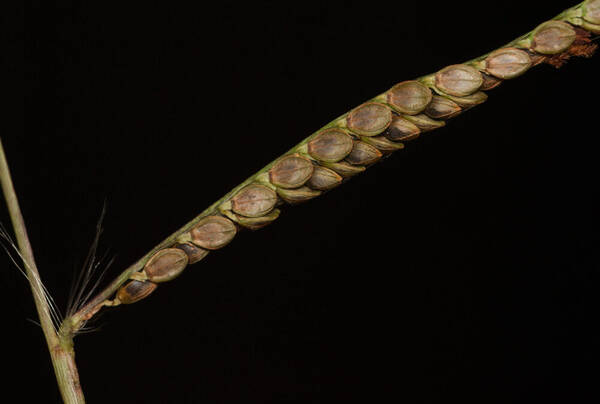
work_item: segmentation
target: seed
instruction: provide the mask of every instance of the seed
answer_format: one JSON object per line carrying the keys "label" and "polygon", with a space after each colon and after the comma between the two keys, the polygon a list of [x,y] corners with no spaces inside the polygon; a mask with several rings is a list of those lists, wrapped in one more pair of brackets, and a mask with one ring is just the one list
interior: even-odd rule
{"label": "seed", "polygon": [[150,281],[157,283],[169,281],[177,277],[186,267],[188,263],[188,256],[183,250],[176,248],[168,248],[159,251],[150,258],[144,267],[143,271]]}
{"label": "seed", "polygon": [[600,0],[586,0],[583,6],[583,16],[586,21],[596,25],[600,25]]}
{"label": "seed", "polygon": [[[289,203],[294,204],[306,201],[320,195],[321,191],[313,190],[305,186],[297,189],[288,189],[278,188],[277,192],[280,197],[284,200]],[[340,164],[338,163],[332,163],[335,164]]]}
{"label": "seed", "polygon": [[483,79],[480,72],[471,66],[463,64],[458,64],[449,66],[436,73],[435,78],[435,84],[439,89],[448,94],[456,96],[464,96],[469,95],[478,90],[483,83]]}
{"label": "seed", "polygon": [[285,188],[296,188],[301,186],[311,177],[314,167],[310,160],[296,156],[286,156],[276,163],[269,171],[269,178],[271,183],[275,186]]}
{"label": "seed", "polygon": [[259,217],[265,215],[273,209],[277,201],[277,195],[273,190],[265,186],[257,184],[251,184],[242,189],[237,195],[232,198],[232,210],[236,213],[248,217]]}
{"label": "seed", "polygon": [[353,176],[362,172],[366,169],[364,166],[358,166],[352,165],[346,162],[338,162],[336,163],[323,163],[324,166],[333,170],[340,175],[345,178]]}
{"label": "seed", "polygon": [[382,152],[389,153],[404,148],[404,144],[390,141],[386,137],[382,136],[377,136],[375,137],[365,137],[361,138],[363,142],[367,143],[375,147]]}
{"label": "seed", "polygon": [[222,216],[209,216],[204,218],[190,231],[191,241],[196,245],[209,250],[215,250],[223,247],[229,243],[234,237],[236,234],[236,229],[235,224],[228,219]]}
{"label": "seed", "polygon": [[337,129],[330,129],[324,131],[319,134],[308,143],[308,153],[313,157],[318,160],[326,162],[336,162],[341,160],[351,152],[353,145],[352,138],[347,134],[341,130]]}
{"label": "seed", "polygon": [[459,114],[462,110],[458,104],[447,98],[435,95],[431,102],[427,107],[424,112],[428,116],[435,119],[447,119],[455,116]]}
{"label": "seed", "polygon": [[446,121],[439,121],[431,119],[427,115],[423,114],[413,116],[405,116],[404,118],[411,121],[415,125],[420,129],[421,133],[436,129],[444,126]]}
{"label": "seed", "polygon": [[422,112],[431,101],[432,97],[432,93],[429,88],[417,81],[405,81],[397,84],[388,91],[387,97],[387,101],[393,108],[399,112],[412,115]]}
{"label": "seed", "polygon": [[361,141],[354,141],[354,146],[352,152],[346,157],[346,161],[352,164],[359,165],[368,165],[374,163],[382,157],[382,153],[378,149],[371,145]]}
{"label": "seed", "polygon": [[585,29],[594,33],[599,34],[600,34],[600,24],[594,24],[585,20],[584,19],[581,26]]}
{"label": "seed", "polygon": [[390,109],[383,104],[373,103],[367,103],[358,107],[349,113],[347,119],[347,125],[349,129],[358,134],[366,136],[374,136],[384,131],[389,125],[392,119],[392,113]]}
{"label": "seed", "polygon": [[535,29],[532,40],[532,49],[539,53],[546,55],[550,55],[559,53],[567,49],[572,44],[576,37],[576,32],[569,24],[561,21],[549,21],[542,24]]}
{"label": "seed", "polygon": [[421,131],[416,125],[409,121],[399,116],[395,116],[392,122],[385,135],[389,139],[393,141],[408,141],[416,139],[420,135]]}
{"label": "seed", "polygon": [[148,281],[143,281],[131,280],[120,288],[117,292],[116,297],[119,302],[123,304],[131,304],[143,299],[151,294],[155,290],[158,285],[152,282]]}
{"label": "seed", "polygon": [[502,83],[502,80],[492,76],[482,72],[483,82],[480,88],[480,89],[485,91],[490,90],[497,87],[498,86]]}
{"label": "seed", "polygon": [[582,27],[587,30],[595,33],[600,34],[600,0],[587,0],[584,4],[582,8],[582,14],[583,18]]}
{"label": "seed", "polygon": [[266,226],[271,223],[280,216],[280,209],[273,209],[271,212],[264,216],[258,217],[252,217],[252,218],[236,215],[233,212],[231,215],[232,220],[233,220],[240,225],[251,230],[256,230]]}
{"label": "seed", "polygon": [[457,104],[461,107],[466,108],[472,107],[480,104],[486,101],[488,97],[484,92],[480,91],[465,97],[446,96],[451,100]]}
{"label": "seed", "polygon": [[325,167],[317,166],[314,170],[312,176],[306,184],[310,188],[323,191],[331,189],[341,184],[343,178],[338,174],[334,171]]}
{"label": "seed", "polygon": [[527,71],[531,67],[532,62],[527,52],[516,48],[503,48],[492,53],[485,59],[486,71],[494,76],[503,79],[511,79],[517,77]]}
{"label": "seed", "polygon": [[201,248],[189,243],[185,243],[181,244],[177,244],[176,247],[182,250],[187,254],[188,258],[188,263],[191,264],[198,262],[208,255],[209,251],[205,249]]}

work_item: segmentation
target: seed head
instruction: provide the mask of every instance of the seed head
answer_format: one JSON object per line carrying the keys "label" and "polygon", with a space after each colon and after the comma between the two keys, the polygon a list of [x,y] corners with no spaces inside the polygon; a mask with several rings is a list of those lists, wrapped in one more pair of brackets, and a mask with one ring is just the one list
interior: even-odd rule
{"label": "seed head", "polygon": [[397,142],[393,142],[389,140],[384,136],[380,136],[372,137],[362,137],[361,139],[362,141],[371,145],[375,147],[380,151],[384,153],[389,153],[404,148],[404,144]]}
{"label": "seed head", "polygon": [[441,121],[432,119],[427,116],[428,115],[422,114],[412,116],[405,116],[404,118],[408,120],[415,125],[420,129],[421,133],[429,131],[445,126],[445,121]]}
{"label": "seed head", "polygon": [[208,255],[209,250],[204,249],[194,245],[190,243],[181,243],[183,244],[178,244],[174,247],[181,249],[187,254],[188,258],[188,263],[191,264],[198,262]]}
{"label": "seed head", "polygon": [[572,26],[565,22],[552,20],[544,23],[535,29],[532,40],[532,49],[539,53],[546,55],[553,55],[564,51],[572,44],[576,37],[576,33]]}
{"label": "seed head", "polygon": [[356,165],[369,165],[377,161],[382,157],[382,153],[378,149],[371,145],[361,141],[354,141],[354,146],[352,152],[347,156],[345,160],[350,163]]}
{"label": "seed head", "polygon": [[157,288],[157,284],[149,281],[143,281],[131,280],[124,285],[117,291],[116,298],[120,303],[125,304],[129,304],[134,303],[147,297]]}
{"label": "seed head", "polygon": [[323,163],[324,166],[331,169],[340,175],[345,178],[351,177],[366,170],[364,166],[359,166],[353,165],[343,161],[335,163]]}
{"label": "seed head", "polygon": [[321,191],[313,190],[305,186],[300,188],[294,189],[286,189],[280,188],[276,191],[280,197],[288,203],[295,204],[306,201],[320,195]]}
{"label": "seed head", "polygon": [[279,217],[280,213],[280,209],[273,209],[271,212],[263,216],[257,217],[246,217],[238,215],[232,212],[227,213],[229,217],[239,225],[248,229],[252,230],[256,230],[266,226],[271,223]]}
{"label": "seed head", "polygon": [[257,184],[251,184],[242,189],[239,193],[232,198],[231,202],[233,211],[240,215],[248,217],[260,217],[270,212],[274,207],[277,202],[277,195],[273,190],[265,186]]}
{"label": "seed head", "polygon": [[398,112],[413,115],[417,114],[423,111],[430,102],[432,98],[432,94],[431,90],[420,82],[412,80],[413,81],[405,81],[397,84],[388,91],[387,96],[387,103]]}
{"label": "seed head", "polygon": [[435,119],[447,119],[456,116],[463,110],[458,104],[451,100],[445,97],[435,95],[431,102],[427,107],[424,112],[428,116]]}
{"label": "seed head", "polygon": [[390,126],[386,132],[385,136],[392,141],[403,141],[403,142],[412,140],[416,139],[420,135],[421,131],[416,125],[404,118],[397,116],[395,116]]}
{"label": "seed head", "polygon": [[503,48],[491,53],[485,60],[485,68],[488,73],[496,77],[503,79],[511,79],[517,77],[527,71],[531,67],[532,63],[528,53],[522,50],[515,48]]}
{"label": "seed head", "polygon": [[450,95],[459,96],[466,96],[472,94],[480,88],[483,82],[483,78],[478,70],[471,66],[463,64],[450,65],[436,73],[435,78],[435,85],[442,91]]}
{"label": "seed head", "polygon": [[191,241],[198,246],[210,250],[215,250],[223,247],[229,243],[233,239],[237,232],[235,224],[230,220],[222,216],[215,216],[206,217],[199,221],[197,225],[190,231]]}
{"label": "seed head", "polygon": [[392,112],[388,107],[382,104],[372,102],[361,105],[349,113],[347,119],[347,125],[350,130],[360,135],[369,136],[374,136],[384,131],[389,125],[392,119]]}
{"label": "seed head", "polygon": [[600,34],[600,0],[587,0],[584,4],[582,10],[583,18],[583,22],[582,27],[588,30],[597,34]]}
{"label": "seed head", "polygon": [[186,267],[188,263],[188,256],[183,250],[176,248],[166,248],[155,253],[148,261],[144,267],[143,272],[150,281],[157,283],[169,281],[177,277]]}
{"label": "seed head", "polygon": [[600,25],[600,0],[586,0],[583,6],[583,18],[590,23]]}
{"label": "seed head", "polygon": [[333,170],[320,166],[316,166],[312,175],[306,185],[310,188],[323,191],[331,189],[342,183],[343,178]]}
{"label": "seed head", "polygon": [[487,100],[488,96],[482,91],[478,91],[470,95],[462,97],[450,96],[446,96],[451,100],[457,104],[461,107],[468,108],[481,104]]}
{"label": "seed head", "polygon": [[287,156],[278,161],[269,171],[269,178],[271,183],[277,187],[286,188],[296,188],[301,186],[311,177],[314,167],[310,160],[302,157],[291,155],[293,156]]}
{"label": "seed head", "polygon": [[320,161],[327,162],[336,162],[341,160],[349,154],[353,146],[352,138],[345,132],[339,129],[328,129],[319,134],[308,143],[308,153],[314,158]]}

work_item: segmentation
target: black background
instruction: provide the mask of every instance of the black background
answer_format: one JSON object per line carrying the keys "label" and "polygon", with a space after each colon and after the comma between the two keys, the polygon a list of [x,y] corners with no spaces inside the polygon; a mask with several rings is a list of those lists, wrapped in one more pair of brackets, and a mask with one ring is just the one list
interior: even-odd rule
{"label": "black background", "polygon": [[[329,194],[284,211],[275,224],[259,231],[244,233],[141,303],[105,311],[94,324],[100,330],[75,338],[80,378],[89,403],[333,403],[354,399],[381,402],[591,403],[597,387],[598,221],[598,60],[574,59],[560,70],[544,65],[490,92],[488,102],[424,136]],[[107,281],[240,182],[330,120],[399,82],[469,59],[502,45],[571,5],[545,2],[444,3],[400,1],[390,5],[374,2],[320,3],[252,2],[244,6],[226,1],[208,5],[91,2],[68,6],[29,4],[26,11],[22,128],[2,136],[42,277],[61,308],[65,305],[72,273],[82,264],[105,198],[108,210],[100,249],[116,257]],[[18,382],[28,380],[20,402],[60,402],[41,329],[25,320],[37,318],[26,283],[3,255],[1,277],[8,352],[19,354],[8,361]],[[7,225],[10,220],[2,207],[0,220]]]}

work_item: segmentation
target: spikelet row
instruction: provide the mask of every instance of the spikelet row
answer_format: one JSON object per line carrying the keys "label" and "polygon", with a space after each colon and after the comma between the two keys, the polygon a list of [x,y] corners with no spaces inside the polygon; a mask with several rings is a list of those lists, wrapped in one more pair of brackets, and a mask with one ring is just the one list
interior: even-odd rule
{"label": "spikelet row", "polygon": [[[548,58],[566,51],[577,38],[576,28],[564,21],[552,20],[540,25],[529,35],[483,57],[466,63],[448,66],[433,74],[414,80],[400,82],[384,93],[344,115],[273,162],[268,170],[255,176],[252,182],[240,189],[219,205],[212,215],[204,217],[190,230],[179,236],[176,245],[159,251],[150,258],[141,271],[133,274],[130,280],[120,288],[116,295],[115,304],[137,302],[152,293],[159,283],[171,280],[179,275],[188,265],[200,261],[212,251],[223,247],[232,241],[240,229],[259,229],[275,221],[280,215],[279,205],[304,202],[340,185],[347,179],[361,172],[387,155],[404,147],[404,143],[415,139],[422,133],[444,126],[446,120],[486,101],[486,91],[493,89],[503,82],[520,76],[533,66]],[[600,0],[587,1],[580,13],[580,25],[589,31],[600,32]]]}

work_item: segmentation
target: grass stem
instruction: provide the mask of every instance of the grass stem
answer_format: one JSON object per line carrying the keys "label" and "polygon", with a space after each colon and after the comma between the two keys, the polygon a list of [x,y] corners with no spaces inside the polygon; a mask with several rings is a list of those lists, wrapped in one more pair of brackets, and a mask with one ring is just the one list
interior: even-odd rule
{"label": "grass stem", "polygon": [[66,404],[80,404],[85,403],[74,358],[74,353],[71,335],[57,332],[50,313],[50,306],[47,293],[44,289],[39,274],[16,193],[13,184],[1,139],[0,140],[0,181],[13,227],[18,247],[25,269],[26,276],[30,284],[34,301],[42,329],[46,340],[62,398]]}

